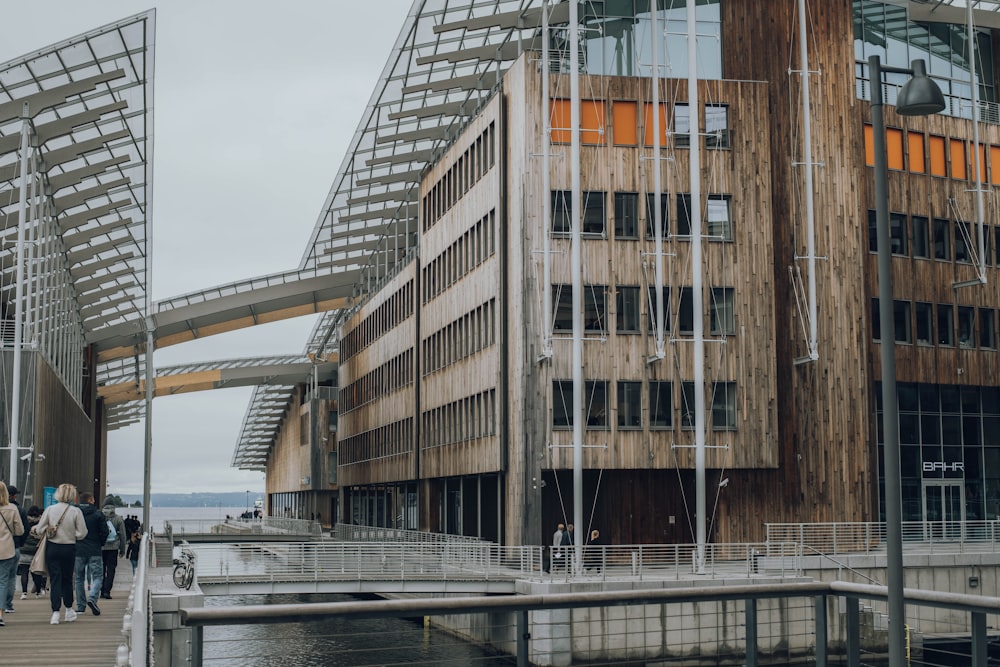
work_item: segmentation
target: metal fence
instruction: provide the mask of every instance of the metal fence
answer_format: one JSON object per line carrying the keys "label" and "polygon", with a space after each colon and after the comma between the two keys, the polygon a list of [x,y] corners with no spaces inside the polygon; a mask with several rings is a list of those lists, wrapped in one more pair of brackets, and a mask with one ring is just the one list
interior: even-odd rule
{"label": "metal fence", "polygon": [[475,537],[412,530],[344,524],[338,523],[333,526],[330,533],[331,537],[337,540],[359,542],[431,543],[485,543],[485,541]]}
{"label": "metal fence", "polygon": [[169,520],[164,522],[164,531],[173,538],[181,538],[192,535],[243,535],[258,534],[300,536],[314,538],[322,536],[322,527],[317,521],[276,517],[263,517],[258,519],[193,519]]}
{"label": "metal fence", "polygon": [[150,596],[147,581],[150,558],[150,536],[146,532],[141,539],[138,564],[135,571],[126,609],[122,623],[123,642],[118,646],[116,658],[116,667],[144,667],[149,664],[148,657],[152,653],[151,648],[152,633],[151,629]]}
{"label": "metal fence", "polygon": [[[825,665],[835,662],[853,667],[885,664],[886,646],[885,620],[876,610],[887,598],[886,587],[814,582],[758,585],[720,585],[532,595],[367,601],[262,604],[180,609],[179,623],[193,630],[191,665],[338,664],[582,664],[745,664]],[[996,627],[1000,598],[907,590],[907,663],[929,666],[958,665],[980,667],[991,665],[989,627]],[[948,632],[931,633],[921,629],[944,613],[955,619]],[[430,627],[446,629],[437,635]],[[403,619],[424,619],[423,624]]]}
{"label": "metal fence", "polygon": [[[886,533],[884,522],[852,523],[810,523],[766,524],[767,542],[793,543],[807,550],[829,555],[885,553]],[[925,554],[946,554],[996,552],[1000,549],[1000,520],[984,521],[947,521],[903,522],[902,529],[904,546]]]}

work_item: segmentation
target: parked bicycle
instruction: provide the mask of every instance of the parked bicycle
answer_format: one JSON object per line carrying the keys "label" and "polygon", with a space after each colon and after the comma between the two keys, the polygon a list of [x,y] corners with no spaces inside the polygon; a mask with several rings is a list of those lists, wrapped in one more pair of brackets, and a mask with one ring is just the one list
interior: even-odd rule
{"label": "parked bicycle", "polygon": [[180,556],[173,559],[173,582],[178,588],[189,589],[193,583],[195,574],[196,558],[195,554],[186,541],[181,546]]}

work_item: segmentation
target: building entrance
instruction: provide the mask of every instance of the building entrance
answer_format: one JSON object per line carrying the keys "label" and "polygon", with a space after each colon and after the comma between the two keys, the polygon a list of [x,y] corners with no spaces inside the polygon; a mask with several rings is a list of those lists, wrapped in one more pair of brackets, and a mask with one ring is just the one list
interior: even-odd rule
{"label": "building entrance", "polygon": [[960,480],[924,480],[923,489],[924,539],[963,539],[965,514],[964,483]]}

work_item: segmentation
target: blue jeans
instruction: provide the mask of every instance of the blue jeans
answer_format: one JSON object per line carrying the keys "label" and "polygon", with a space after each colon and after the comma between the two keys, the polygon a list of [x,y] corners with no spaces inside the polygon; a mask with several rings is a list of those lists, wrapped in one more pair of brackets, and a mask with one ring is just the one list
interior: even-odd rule
{"label": "blue jeans", "polygon": [[[88,601],[96,602],[100,593],[103,580],[103,560],[101,555],[89,557],[76,556],[74,570],[76,611],[84,610]],[[89,580],[91,584],[86,594],[85,592],[85,580]]]}
{"label": "blue jeans", "polygon": [[[5,601],[8,596],[13,597],[13,588],[11,588],[16,582],[16,573],[18,558],[19,557],[15,556],[9,559],[0,560],[0,601]],[[14,573],[13,577],[10,573]],[[12,608],[8,606],[5,608]]]}
{"label": "blue jeans", "polygon": [[20,557],[20,548],[15,548],[15,556],[14,554],[15,564],[9,575],[7,575],[7,583],[6,594],[4,597],[0,597],[0,602],[3,602],[3,610],[12,609],[17,577],[16,578],[17,563]]}

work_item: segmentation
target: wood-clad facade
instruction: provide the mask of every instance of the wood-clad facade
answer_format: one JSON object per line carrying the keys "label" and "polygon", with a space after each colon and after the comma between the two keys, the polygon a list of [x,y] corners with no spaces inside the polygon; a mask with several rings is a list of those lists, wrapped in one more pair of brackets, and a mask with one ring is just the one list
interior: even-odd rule
{"label": "wood-clad facade", "polygon": [[[803,165],[800,93],[796,0],[721,1],[722,79],[699,81],[697,107],[688,106],[686,79],[661,79],[663,283],[654,284],[652,86],[648,77],[582,75],[580,172],[584,306],[584,503],[588,520],[609,544],[693,542],[694,467],[692,318],[704,318],[710,540],[731,542],[763,540],[765,523],[879,520],[879,346],[872,316],[878,286],[870,211],[874,209],[869,109],[855,62],[855,6],[847,0],[811,4],[809,21],[813,166]],[[556,524],[572,513],[571,345],[567,314],[573,276],[565,203],[571,188],[568,75],[552,72],[546,112],[538,54],[531,51],[506,71],[498,90],[424,173],[420,190],[419,252],[360,305],[341,330],[339,477],[344,496],[342,520],[479,536],[513,544],[546,544]],[[975,216],[972,122],[951,116],[903,119],[890,106],[890,209],[894,215],[894,274],[907,518],[932,518],[942,486],[962,495],[962,518],[995,518],[1000,512],[1000,389],[997,274],[1000,234],[995,208],[987,209],[988,258],[985,284],[955,288],[977,275],[960,228]],[[803,308],[795,285],[806,272],[805,168],[814,169],[818,358],[809,362]],[[703,313],[693,313],[689,192],[701,194]],[[1000,125],[980,124],[985,183],[1000,184]],[[667,356],[657,360],[653,322],[657,287],[666,301]],[[699,187],[693,187],[688,169],[695,141],[700,155]],[[549,234],[551,281],[543,282],[544,237]],[[543,152],[551,152],[548,192],[543,186]],[[551,330],[542,311],[546,292],[552,296]]]}

